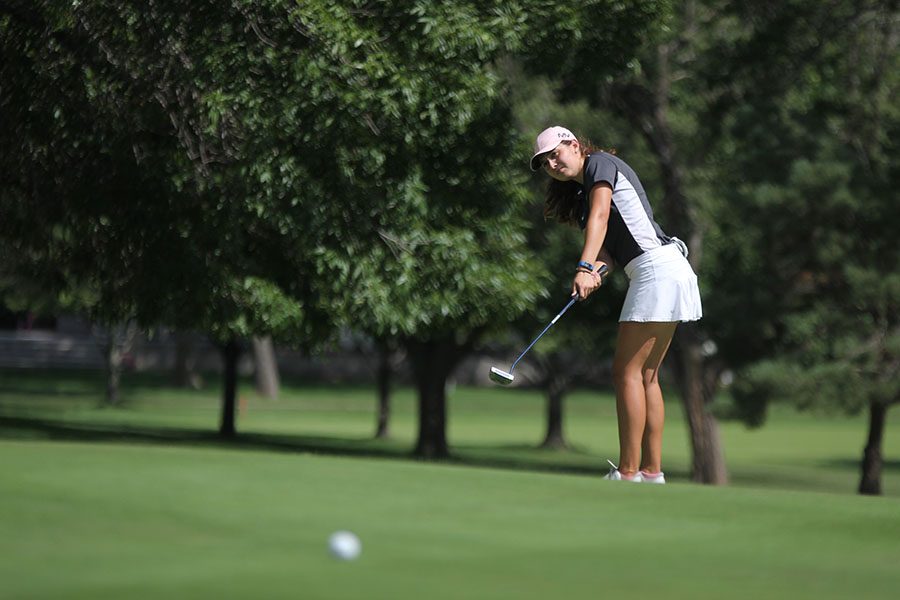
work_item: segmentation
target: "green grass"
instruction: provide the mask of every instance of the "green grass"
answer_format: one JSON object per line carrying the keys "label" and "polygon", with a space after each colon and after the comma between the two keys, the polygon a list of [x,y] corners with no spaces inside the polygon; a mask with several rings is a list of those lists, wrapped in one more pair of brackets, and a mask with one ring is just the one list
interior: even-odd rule
{"label": "green grass", "polygon": [[[777,408],[764,429],[752,431],[728,422],[721,429],[733,485],[715,488],[687,484],[687,436],[677,402],[670,403],[665,450],[670,486],[641,486],[601,481],[606,457],[616,458],[614,406],[610,395],[581,391],[567,401],[567,436],[573,448],[562,452],[536,450],[543,431],[543,401],[536,392],[458,388],[451,393],[449,435],[455,459],[438,464],[409,460],[415,433],[414,397],[409,390],[399,390],[394,399],[393,437],[387,441],[372,440],[374,393],[368,388],[286,386],[280,401],[263,401],[245,388],[236,443],[217,440],[218,391],[171,390],[152,378],[128,378],[125,409],[97,409],[101,387],[93,375],[0,373],[0,598],[416,598],[848,598],[894,598],[900,582],[900,463],[887,461],[883,481],[886,498],[859,497],[854,492],[865,429],[864,419],[812,416]],[[336,529],[350,529],[362,537],[363,555],[351,564],[334,561],[326,551],[327,536]],[[892,415],[885,446],[885,458],[897,457],[896,418]]]}

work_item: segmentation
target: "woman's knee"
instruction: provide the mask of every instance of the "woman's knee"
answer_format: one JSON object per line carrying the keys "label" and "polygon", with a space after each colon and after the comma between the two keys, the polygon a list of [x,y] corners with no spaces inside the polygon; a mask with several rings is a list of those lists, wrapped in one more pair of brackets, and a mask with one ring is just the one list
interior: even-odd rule
{"label": "woman's knee", "polygon": [[613,362],[612,375],[614,383],[618,388],[631,384],[636,385],[643,385],[643,378],[640,368],[627,363],[620,364]]}
{"label": "woman's knee", "polygon": [[642,385],[646,388],[658,387],[659,383],[658,376],[658,368],[656,369],[644,369],[642,373]]}

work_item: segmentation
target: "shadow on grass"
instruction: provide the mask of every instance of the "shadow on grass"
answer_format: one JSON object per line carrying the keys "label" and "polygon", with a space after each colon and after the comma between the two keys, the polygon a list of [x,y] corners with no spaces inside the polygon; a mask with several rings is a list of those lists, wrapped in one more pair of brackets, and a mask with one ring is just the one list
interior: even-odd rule
{"label": "shadow on grass", "polygon": [[0,395],[6,394],[27,397],[46,397],[51,394],[58,397],[67,398],[81,397],[90,398],[96,398],[99,393],[93,389],[73,390],[75,389],[61,390],[49,386],[34,388],[30,388],[14,386],[8,386],[0,384]]}
{"label": "shadow on grass", "polygon": [[[823,466],[836,469],[859,470],[861,465],[861,456],[859,459],[841,458],[834,458],[819,463]],[[892,460],[882,459],[882,471],[895,471],[900,472],[900,460]]]}
{"label": "shadow on grass", "polygon": [[[211,430],[167,427],[132,426],[119,424],[82,423],[29,416],[0,416],[0,440],[33,441],[48,440],[93,443],[132,444],[233,449],[403,460],[423,460],[413,454],[409,446],[372,438],[356,438],[255,433],[242,433],[230,438]],[[429,462],[440,464],[538,472],[577,474],[598,476],[607,472],[606,464],[584,465],[552,461],[559,452],[526,445],[509,445],[505,446],[459,446],[457,454]],[[567,453],[588,456],[587,452],[571,447]],[[529,453],[533,456],[504,456],[508,453],[517,454]]]}

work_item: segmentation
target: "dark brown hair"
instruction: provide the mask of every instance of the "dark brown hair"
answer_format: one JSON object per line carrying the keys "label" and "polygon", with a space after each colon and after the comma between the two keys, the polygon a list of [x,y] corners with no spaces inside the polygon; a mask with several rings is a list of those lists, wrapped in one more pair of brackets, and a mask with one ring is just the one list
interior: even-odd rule
{"label": "dark brown hair", "polygon": [[[577,181],[559,181],[551,178],[547,188],[544,207],[544,220],[554,219],[561,223],[577,226],[581,217],[583,188]],[[587,139],[579,138],[583,156],[600,152],[605,152],[615,155],[615,149],[604,150],[595,146]],[[560,144],[571,144],[571,141],[564,141]]]}

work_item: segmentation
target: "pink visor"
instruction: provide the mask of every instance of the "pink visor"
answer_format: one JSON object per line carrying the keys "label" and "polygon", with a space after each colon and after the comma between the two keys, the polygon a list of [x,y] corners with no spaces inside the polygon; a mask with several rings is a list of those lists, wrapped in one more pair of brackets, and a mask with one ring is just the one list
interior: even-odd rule
{"label": "pink visor", "polygon": [[540,169],[540,156],[555,149],[561,142],[575,140],[577,139],[571,131],[561,126],[552,126],[542,131],[537,137],[534,146],[534,154],[531,159],[530,164],[532,172]]}

